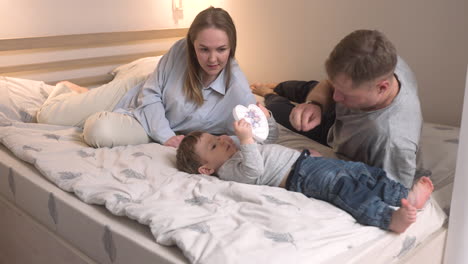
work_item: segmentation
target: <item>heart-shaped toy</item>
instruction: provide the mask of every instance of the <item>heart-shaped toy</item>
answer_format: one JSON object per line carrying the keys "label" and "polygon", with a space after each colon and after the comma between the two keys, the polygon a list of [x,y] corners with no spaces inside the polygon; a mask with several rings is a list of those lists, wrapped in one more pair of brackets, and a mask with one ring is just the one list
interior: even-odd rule
{"label": "heart-shaped toy", "polygon": [[233,115],[236,121],[244,119],[251,124],[253,136],[254,139],[259,142],[263,142],[268,136],[269,131],[269,127],[267,119],[263,112],[256,104],[251,104],[246,107],[242,105],[237,105],[233,110]]}

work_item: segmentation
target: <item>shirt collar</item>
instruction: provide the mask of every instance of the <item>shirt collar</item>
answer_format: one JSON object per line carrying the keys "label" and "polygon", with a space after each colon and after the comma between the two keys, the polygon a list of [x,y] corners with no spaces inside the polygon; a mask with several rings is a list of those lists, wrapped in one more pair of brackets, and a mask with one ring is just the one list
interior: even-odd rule
{"label": "shirt collar", "polygon": [[226,68],[224,68],[214,81],[207,87],[203,89],[211,89],[223,95],[225,95],[226,91],[225,78],[225,72]]}

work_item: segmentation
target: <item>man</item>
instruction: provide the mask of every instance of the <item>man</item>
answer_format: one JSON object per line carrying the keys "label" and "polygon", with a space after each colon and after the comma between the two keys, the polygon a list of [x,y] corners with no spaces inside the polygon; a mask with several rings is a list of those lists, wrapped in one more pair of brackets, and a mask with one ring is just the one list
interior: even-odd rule
{"label": "man", "polygon": [[[348,35],[335,46],[325,64],[328,79],[320,82],[312,81],[308,82],[296,81],[283,82],[276,86],[271,84],[267,85],[255,84],[251,87],[254,93],[265,96],[265,104],[272,112],[278,122],[287,127],[333,148],[336,153],[343,158],[366,163],[372,166],[383,168],[390,177],[400,182],[408,188],[412,186],[416,169],[416,156],[422,124],[422,116],[417,91],[417,83],[409,67],[396,53],[395,47],[381,32],[374,30],[357,30]],[[289,102],[294,101],[300,104],[294,105]]]}

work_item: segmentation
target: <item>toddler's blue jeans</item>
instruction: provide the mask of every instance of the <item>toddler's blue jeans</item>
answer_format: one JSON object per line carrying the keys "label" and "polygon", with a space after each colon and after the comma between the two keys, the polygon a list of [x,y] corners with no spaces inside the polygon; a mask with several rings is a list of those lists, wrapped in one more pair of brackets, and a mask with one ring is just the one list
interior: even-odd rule
{"label": "toddler's blue jeans", "polygon": [[300,192],[307,196],[329,202],[351,214],[359,223],[366,225],[376,226],[383,229],[388,230],[393,210],[390,206],[401,206],[401,199],[407,197],[409,190],[401,184],[388,178],[384,170],[378,168],[372,167],[360,162],[356,162],[346,161],[321,157],[312,157],[308,156],[308,151],[303,151],[296,163],[287,180],[286,189],[291,191]]}

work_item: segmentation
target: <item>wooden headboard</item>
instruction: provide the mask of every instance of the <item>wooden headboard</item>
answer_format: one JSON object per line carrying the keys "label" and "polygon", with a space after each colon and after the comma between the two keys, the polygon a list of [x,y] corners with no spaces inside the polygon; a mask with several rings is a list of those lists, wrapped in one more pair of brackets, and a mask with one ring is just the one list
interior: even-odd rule
{"label": "wooden headboard", "polygon": [[[138,31],[82,34],[8,39],[0,39],[0,56],[3,60],[0,64],[0,75],[13,77],[33,79],[41,79],[51,84],[66,79],[81,85],[87,86],[105,83],[112,79],[112,75],[108,74],[109,69],[121,64],[127,63],[138,58],[161,55],[165,53],[172,43],[186,35],[188,29],[183,28],[179,29],[169,29]],[[76,73],[85,69],[92,69],[82,76]],[[53,76],[47,77],[50,72],[64,73]]]}

